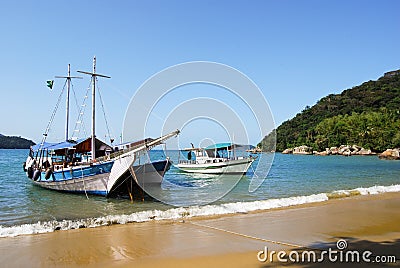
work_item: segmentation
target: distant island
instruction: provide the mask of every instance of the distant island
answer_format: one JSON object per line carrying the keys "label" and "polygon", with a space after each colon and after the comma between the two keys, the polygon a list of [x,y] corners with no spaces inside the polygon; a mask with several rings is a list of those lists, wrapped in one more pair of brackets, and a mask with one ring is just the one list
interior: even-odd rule
{"label": "distant island", "polygon": [[0,149],[27,149],[31,148],[29,147],[36,144],[33,141],[23,138],[15,136],[5,136],[1,134],[0,135]]}
{"label": "distant island", "polygon": [[[331,94],[321,99],[312,107],[306,106],[304,110],[293,118],[284,122],[263,139],[258,145],[263,151],[276,151],[281,152],[288,148],[293,148],[305,145],[316,151],[324,151],[328,148],[344,145],[356,145],[377,152],[382,152],[389,148],[400,148],[400,69],[386,73],[376,81],[369,81],[344,91],[340,94]],[[276,134],[276,149],[275,144],[275,132]]]}

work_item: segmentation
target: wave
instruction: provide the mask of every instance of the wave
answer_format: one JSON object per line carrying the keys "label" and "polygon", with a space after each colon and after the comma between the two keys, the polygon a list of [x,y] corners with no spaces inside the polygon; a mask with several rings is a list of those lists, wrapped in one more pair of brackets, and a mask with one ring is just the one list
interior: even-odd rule
{"label": "wave", "polygon": [[326,194],[329,199],[343,198],[352,196],[363,195],[371,195],[390,192],[400,192],[400,185],[393,185],[389,186],[374,186],[366,188],[359,188],[348,190],[339,190],[331,192]]}
{"label": "wave", "polygon": [[31,224],[24,224],[10,227],[0,226],[0,237],[13,237],[23,235],[46,233],[53,232],[59,230],[66,230],[84,228],[93,228],[95,227],[138,222],[143,222],[155,220],[181,220],[192,217],[205,216],[222,215],[240,213],[245,213],[260,210],[267,210],[277,208],[281,208],[310,203],[324,202],[330,199],[343,198],[358,195],[370,195],[391,192],[400,192],[400,185],[393,185],[389,186],[374,186],[367,188],[359,188],[348,190],[339,190],[328,193],[322,193],[305,196],[300,196],[245,202],[238,202],[213,205],[182,207],[165,210],[150,210],[137,212],[127,215],[112,215],[94,218],[90,218],[78,220],[68,220],[39,222]]}

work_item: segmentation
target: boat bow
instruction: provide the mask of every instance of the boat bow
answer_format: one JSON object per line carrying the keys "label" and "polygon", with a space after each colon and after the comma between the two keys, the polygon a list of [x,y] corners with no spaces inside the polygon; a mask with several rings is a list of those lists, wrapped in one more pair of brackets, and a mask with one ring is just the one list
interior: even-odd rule
{"label": "boat bow", "polygon": [[168,139],[178,135],[181,132],[178,130],[175,131],[158,138],[148,142],[144,141],[143,143],[115,153],[117,155],[110,155],[114,160],[114,164],[111,170],[110,176],[108,180],[107,187],[107,191],[110,192],[120,177],[133,165],[139,154],[145,151],[148,151],[157,146],[161,144]]}

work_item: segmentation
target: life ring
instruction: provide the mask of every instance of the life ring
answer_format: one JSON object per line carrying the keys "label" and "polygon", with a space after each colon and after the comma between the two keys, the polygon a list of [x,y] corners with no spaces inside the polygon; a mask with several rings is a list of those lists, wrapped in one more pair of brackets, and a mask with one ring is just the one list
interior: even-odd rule
{"label": "life ring", "polygon": [[33,178],[31,178],[35,181],[37,181],[41,173],[39,169],[36,169],[33,174]]}
{"label": "life ring", "polygon": [[46,170],[45,177],[46,180],[50,179],[51,176],[53,172],[52,166],[50,167]]}
{"label": "life ring", "polygon": [[28,178],[32,179],[33,177],[33,169],[31,166],[27,168],[27,174]]}

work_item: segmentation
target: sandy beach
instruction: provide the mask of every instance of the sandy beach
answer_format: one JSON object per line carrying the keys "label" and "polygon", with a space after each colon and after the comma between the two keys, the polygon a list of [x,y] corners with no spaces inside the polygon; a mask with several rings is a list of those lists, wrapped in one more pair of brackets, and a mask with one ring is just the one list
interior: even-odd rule
{"label": "sandy beach", "polygon": [[[308,249],[323,250],[331,247],[336,249],[336,240],[345,239],[348,244],[348,249],[372,251],[374,255],[397,255],[396,265],[400,265],[400,212],[400,193],[387,193],[377,195],[359,196],[330,200],[326,202],[295,206],[283,209],[276,209],[252,213],[203,218],[192,218],[176,221],[157,221],[55,232],[45,234],[29,235],[0,239],[0,261],[3,267],[112,267],[186,267],[190,266],[203,267],[260,267],[282,264],[275,259],[272,264],[269,260],[261,263],[256,255],[267,247],[269,251],[307,250]],[[310,267],[306,262],[294,265]]]}

